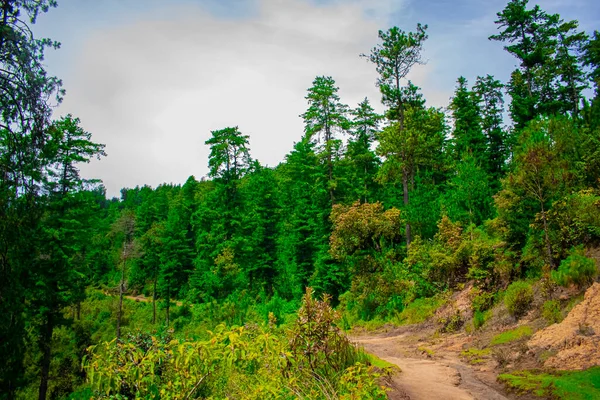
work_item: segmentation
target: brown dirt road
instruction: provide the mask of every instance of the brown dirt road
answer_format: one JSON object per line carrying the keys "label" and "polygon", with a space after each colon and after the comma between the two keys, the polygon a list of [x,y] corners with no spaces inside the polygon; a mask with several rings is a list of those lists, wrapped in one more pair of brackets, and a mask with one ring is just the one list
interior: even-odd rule
{"label": "brown dirt road", "polygon": [[352,337],[351,340],[369,352],[388,362],[399,366],[402,372],[394,376],[392,384],[393,391],[389,395],[390,399],[433,400],[467,400],[478,399],[485,400],[505,400],[510,399],[494,388],[495,377],[475,371],[473,367],[462,362],[458,357],[448,353],[441,358],[431,359],[417,358],[414,345],[406,333],[391,337],[377,336],[370,336]]}

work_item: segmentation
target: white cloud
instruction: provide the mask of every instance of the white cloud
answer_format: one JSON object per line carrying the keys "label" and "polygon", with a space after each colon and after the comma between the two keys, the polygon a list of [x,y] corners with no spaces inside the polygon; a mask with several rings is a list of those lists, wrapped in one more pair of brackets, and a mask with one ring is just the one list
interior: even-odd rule
{"label": "white cloud", "polygon": [[248,18],[231,20],[216,17],[196,6],[169,7],[168,18],[145,20],[95,32],[86,39],[84,49],[77,57],[73,75],[64,79],[68,94],[60,111],[70,112],[81,118],[83,126],[93,134],[94,140],[106,144],[107,158],[81,167],[85,175],[102,179],[110,195],[117,195],[120,188],[146,184],[155,185],[165,182],[182,183],[190,174],[199,177],[206,174],[209,149],[204,144],[212,130],[235,125],[250,136],[251,154],[264,164],[276,165],[302,136],[303,126],[299,116],[306,108],[304,96],[316,75],[332,75],[336,81],[343,101],[353,106],[367,95],[375,105],[379,103],[380,96],[374,84],[376,77],[374,67],[358,56],[377,43],[377,31],[383,27],[382,18],[397,7],[398,2],[379,0],[372,2],[360,0],[317,5],[304,0],[262,0],[256,13]]}

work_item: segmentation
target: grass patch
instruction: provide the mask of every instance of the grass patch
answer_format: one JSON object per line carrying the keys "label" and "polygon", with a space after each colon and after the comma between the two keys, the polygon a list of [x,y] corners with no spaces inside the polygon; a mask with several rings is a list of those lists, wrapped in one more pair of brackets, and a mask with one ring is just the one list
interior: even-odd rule
{"label": "grass patch", "polygon": [[421,298],[417,299],[408,305],[397,317],[397,321],[399,325],[405,325],[421,323],[432,317],[437,309],[444,304],[445,300],[439,297],[433,297],[429,298]]}
{"label": "grass patch", "polygon": [[584,371],[569,371],[550,373],[545,373],[533,371],[522,371],[510,374],[501,374],[497,379],[504,383],[510,388],[518,392],[535,394],[534,396],[560,399],[587,400],[600,399],[600,367],[594,367]]}
{"label": "grass patch", "polygon": [[486,362],[492,352],[489,348],[483,349],[470,348],[466,350],[463,350],[460,354],[469,364],[474,365],[480,364]]}
{"label": "grass patch", "polygon": [[528,326],[524,325],[511,330],[506,331],[499,334],[494,337],[490,343],[492,346],[510,343],[524,338],[528,338],[532,336],[533,332],[532,328]]}
{"label": "grass patch", "polygon": [[384,371],[393,373],[397,372],[401,372],[401,368],[396,365],[388,362],[380,358],[375,355],[368,353],[366,353],[368,360],[371,365],[380,369]]}

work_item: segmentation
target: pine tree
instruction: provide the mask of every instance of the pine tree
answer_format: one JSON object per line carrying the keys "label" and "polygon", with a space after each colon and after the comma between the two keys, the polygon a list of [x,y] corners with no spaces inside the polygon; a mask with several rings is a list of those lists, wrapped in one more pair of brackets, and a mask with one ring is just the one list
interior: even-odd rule
{"label": "pine tree", "polygon": [[497,80],[490,74],[485,77],[478,77],[473,89],[479,98],[482,117],[481,120],[481,125],[486,141],[487,163],[483,166],[489,175],[491,180],[490,183],[494,192],[499,188],[500,180],[504,173],[509,152],[509,146],[503,124],[504,101],[502,91],[504,87],[501,82]]}
{"label": "pine tree", "polygon": [[334,179],[334,157],[342,142],[337,137],[338,134],[345,131],[349,128],[349,122],[346,116],[348,109],[346,105],[341,103],[337,93],[339,88],[335,86],[335,82],[332,77],[324,76],[317,76],[313,82],[313,86],[309,88],[306,98],[308,102],[308,108],[306,112],[301,115],[305,125],[305,134],[308,139],[317,143],[323,140],[323,144],[320,151],[325,160],[328,177],[328,190],[330,197],[331,204],[335,203],[335,190],[337,185]]}
{"label": "pine tree", "polygon": [[482,129],[482,118],[480,106],[480,99],[476,92],[470,91],[467,86],[467,80],[463,77],[459,77],[458,84],[454,96],[451,101],[449,108],[452,112],[454,123],[453,137],[455,153],[455,159],[460,160],[469,153],[481,167],[488,164],[486,148],[486,141]]}
{"label": "pine tree", "polygon": [[[375,65],[379,76],[377,84],[382,94],[382,103],[388,107],[386,117],[391,121],[391,125],[387,128],[388,136],[392,135],[403,136],[405,127],[405,116],[407,105],[414,107],[415,99],[419,100],[414,87],[410,82],[407,88],[401,84],[413,66],[422,63],[421,53],[423,43],[428,37],[426,33],[427,25],[418,24],[415,32],[405,32],[394,26],[387,31],[379,31],[380,43],[372,49],[369,55],[362,55]],[[402,177],[404,207],[409,204],[409,182],[413,179],[410,175],[411,170],[407,162],[411,150],[400,150],[404,159]],[[405,227],[405,232],[407,247],[411,243],[411,226],[408,222]],[[397,130],[396,134],[390,133],[390,129]]]}
{"label": "pine tree", "polygon": [[172,299],[186,286],[190,272],[192,271],[193,249],[192,244],[187,234],[188,223],[189,219],[184,206],[182,193],[178,193],[171,201],[168,216],[162,231],[163,236],[160,239],[161,244],[160,261],[160,267],[158,273],[158,291],[165,302],[165,306],[166,314],[165,319],[167,327],[170,321],[170,304]]}
{"label": "pine tree", "polygon": [[372,148],[375,138],[379,131],[381,116],[377,114],[371,106],[366,97],[355,109],[351,111],[352,118],[350,134],[351,138],[348,143],[345,157],[349,164],[349,168],[350,194],[347,199],[353,201],[357,199],[367,203],[371,197],[375,195],[375,177],[377,172],[379,161]]}

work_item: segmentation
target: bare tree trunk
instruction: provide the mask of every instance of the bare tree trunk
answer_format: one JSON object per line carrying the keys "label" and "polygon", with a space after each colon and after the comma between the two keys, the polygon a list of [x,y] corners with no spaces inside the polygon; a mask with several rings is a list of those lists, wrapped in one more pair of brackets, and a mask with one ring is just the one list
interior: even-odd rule
{"label": "bare tree trunk", "polygon": [[365,163],[364,172],[364,203],[367,203],[368,201],[367,195],[368,193],[367,179],[368,179],[367,165]]}
{"label": "bare tree trunk", "polygon": [[49,311],[46,316],[46,320],[42,331],[41,340],[42,355],[41,370],[41,379],[39,388],[38,399],[41,400],[45,400],[47,396],[49,376],[49,372],[51,360],[52,341],[53,325],[54,323],[52,311]]}
{"label": "bare tree trunk", "polygon": [[[403,176],[402,180],[403,186],[403,201],[405,208],[408,204],[409,202],[409,194],[408,190],[409,180],[408,172],[407,168],[403,168]],[[410,247],[411,239],[411,227],[409,223],[407,221],[405,228],[405,232],[406,238],[407,248]]]}
{"label": "bare tree trunk", "polygon": [[168,327],[170,320],[170,299],[167,299],[166,308],[166,324]]}
{"label": "bare tree trunk", "polygon": [[123,262],[122,269],[122,273],[119,288],[119,304],[118,309],[117,322],[116,335],[117,341],[119,341],[121,336],[121,329],[122,309],[124,289],[125,269],[125,262]]}
{"label": "bare tree trunk", "polygon": [[[333,206],[335,201],[334,197],[333,186],[333,171],[332,150],[331,146],[330,133],[328,132],[326,134],[327,135],[326,150],[328,154],[328,178],[329,192],[331,204]],[[326,128],[327,132],[329,128]]]}
{"label": "bare tree trunk", "polygon": [[170,280],[169,280],[167,289],[166,304],[166,323],[167,327],[168,327],[170,320]]}
{"label": "bare tree trunk", "polygon": [[541,209],[544,233],[545,238],[546,250],[549,264],[551,269],[554,269],[554,263],[552,255],[552,251],[548,233],[547,219],[543,204],[541,204]]}
{"label": "bare tree trunk", "polygon": [[156,275],[154,280],[153,287],[153,311],[152,324],[155,324],[156,322],[156,304],[157,292],[156,294],[157,286],[157,277]]}

